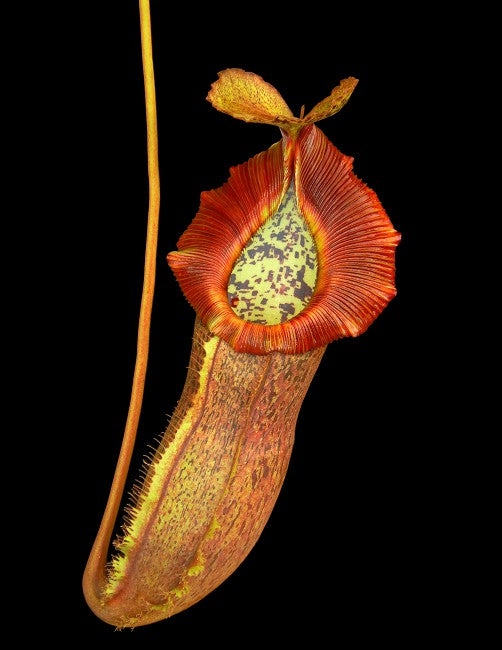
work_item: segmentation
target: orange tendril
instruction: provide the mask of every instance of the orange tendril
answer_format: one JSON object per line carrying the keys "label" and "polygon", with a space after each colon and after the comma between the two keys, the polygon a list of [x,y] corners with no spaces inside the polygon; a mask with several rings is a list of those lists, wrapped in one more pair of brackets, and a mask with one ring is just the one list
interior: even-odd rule
{"label": "orange tendril", "polygon": [[100,599],[100,594],[106,581],[105,571],[109,544],[120,505],[136,437],[141,413],[148,358],[151,315],[154,295],[160,202],[160,186],[158,162],[158,144],[156,102],[149,0],[139,0],[141,40],[146,111],[148,168],[149,186],[149,205],[145,255],[143,288],[139,318],[136,359],[132,385],[130,404],[118,461],[104,515],[85,570],[83,581],[84,593],[90,604]]}

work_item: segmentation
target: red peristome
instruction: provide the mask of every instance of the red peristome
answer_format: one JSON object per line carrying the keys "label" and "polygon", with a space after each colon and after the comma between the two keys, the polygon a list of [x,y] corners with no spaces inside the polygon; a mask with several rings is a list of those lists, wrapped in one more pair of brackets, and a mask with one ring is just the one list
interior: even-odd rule
{"label": "red peristome", "polygon": [[[340,153],[314,124],[303,128],[295,139],[283,133],[283,140],[244,164],[231,169],[230,180],[220,188],[202,194],[199,212],[178,243],[179,252],[169,253],[168,260],[185,295],[209,330],[226,341],[237,351],[264,355],[272,351],[287,353],[303,353],[345,336],[356,336],[365,331],[396,293],[394,285],[394,263],[395,249],[400,239],[374,192],[352,173],[352,159]],[[229,276],[243,248],[266,219],[275,213],[290,182],[293,169],[299,208],[311,230],[318,250],[318,279],[312,298],[304,310],[292,319],[277,325],[263,325],[241,320],[229,306],[227,291]]]}
{"label": "red peristome", "polygon": [[[282,197],[289,184],[292,173],[291,165],[286,166],[282,142],[278,143],[241,165],[231,168],[229,181],[219,188],[202,193],[199,212],[178,242],[178,251],[168,254],[168,261],[186,297],[204,323],[211,331],[230,343],[238,337],[238,332],[246,323],[237,317],[228,303],[227,289],[229,276],[244,246],[267,218],[276,212]],[[258,345],[256,353],[265,353],[263,347]]]}
{"label": "red peristome", "polygon": [[312,340],[323,344],[345,336],[356,336],[365,331],[396,293],[394,284],[395,268],[395,249],[400,240],[400,234],[396,232],[375,193],[352,173],[352,158],[342,154],[314,124],[302,130],[296,143],[295,164],[297,195],[300,210],[312,230],[319,252],[319,266],[317,286],[311,301],[301,315],[305,317],[305,327],[312,331],[304,333]]}

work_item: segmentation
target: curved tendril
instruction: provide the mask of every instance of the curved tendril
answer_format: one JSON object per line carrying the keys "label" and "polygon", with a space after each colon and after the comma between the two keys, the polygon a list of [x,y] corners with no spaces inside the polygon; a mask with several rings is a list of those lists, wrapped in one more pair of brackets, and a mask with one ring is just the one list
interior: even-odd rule
{"label": "curved tendril", "polygon": [[120,452],[105,512],[84,573],[83,583],[85,596],[91,600],[98,599],[106,579],[105,571],[108,548],[122,497],[136,437],[142,405],[148,357],[151,316],[155,284],[159,213],[160,209],[160,185],[158,161],[158,146],[156,101],[152,46],[150,7],[150,0],[139,0],[141,40],[146,111],[149,190],[149,202],[143,288],[139,319],[136,358],[129,409]]}

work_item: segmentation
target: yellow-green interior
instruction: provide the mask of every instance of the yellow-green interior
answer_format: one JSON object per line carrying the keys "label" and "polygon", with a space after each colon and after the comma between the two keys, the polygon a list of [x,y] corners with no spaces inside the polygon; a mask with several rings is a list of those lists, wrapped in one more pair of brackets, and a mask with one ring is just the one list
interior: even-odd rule
{"label": "yellow-green interior", "polygon": [[298,207],[293,181],[284,196],[276,213],[266,221],[250,240],[241,253],[231,273],[228,286],[228,299],[231,307],[239,318],[251,322],[266,325],[276,325],[287,321],[300,313],[310,301],[316,284],[318,267],[316,246],[309,228]]}

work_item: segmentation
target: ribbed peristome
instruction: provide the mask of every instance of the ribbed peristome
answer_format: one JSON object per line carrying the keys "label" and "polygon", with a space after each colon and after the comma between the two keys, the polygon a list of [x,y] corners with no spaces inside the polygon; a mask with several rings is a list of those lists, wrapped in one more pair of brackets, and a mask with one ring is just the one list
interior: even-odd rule
{"label": "ribbed peristome", "polygon": [[[364,332],[394,296],[395,249],[400,239],[375,193],[352,172],[352,159],[342,154],[312,122],[328,116],[343,106],[355,84],[346,80],[304,118],[291,118],[277,97],[277,91],[261,80],[258,95],[249,97],[254,75],[244,73],[244,85],[232,99],[228,111],[241,119],[281,125],[282,140],[243,164],[231,169],[229,181],[218,189],[203,193],[198,214],[178,242],[178,251],[169,254],[168,259],[185,295],[209,330],[226,341],[237,351],[260,354],[276,351],[287,353],[302,353],[345,336],[356,336]],[[230,304],[228,290],[230,276],[242,252],[267,220],[273,219],[289,187],[294,187],[298,209],[315,244],[317,258],[316,281],[314,289],[303,309],[283,323],[265,324],[240,318]],[[208,97],[219,110],[230,104],[228,98],[214,91],[226,90],[225,77],[222,72]],[[269,108],[270,115],[261,107],[254,120],[253,111],[260,101]],[[268,104],[262,99],[271,87],[271,98]],[[227,81],[233,89],[236,85],[234,73]],[[279,117],[273,114],[274,108],[283,112]]]}

